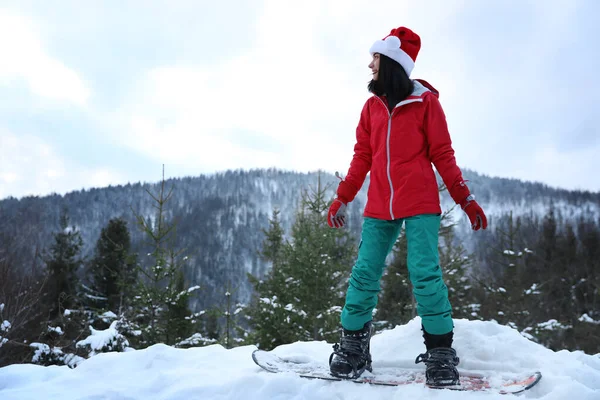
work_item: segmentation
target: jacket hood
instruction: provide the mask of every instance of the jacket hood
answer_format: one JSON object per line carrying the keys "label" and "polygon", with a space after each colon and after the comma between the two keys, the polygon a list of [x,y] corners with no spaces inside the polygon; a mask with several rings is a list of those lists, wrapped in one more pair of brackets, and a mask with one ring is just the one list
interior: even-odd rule
{"label": "jacket hood", "polygon": [[433,87],[430,83],[422,79],[417,79],[413,80],[414,85],[414,89],[412,94],[410,95],[412,96],[416,96],[421,97],[425,92],[429,91],[439,98],[439,91]]}

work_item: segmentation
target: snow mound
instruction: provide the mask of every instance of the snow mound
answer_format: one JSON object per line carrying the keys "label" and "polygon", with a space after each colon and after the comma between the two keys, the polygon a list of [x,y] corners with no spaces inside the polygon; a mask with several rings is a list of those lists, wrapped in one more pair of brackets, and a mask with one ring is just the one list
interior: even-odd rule
{"label": "snow mound", "polygon": [[[201,348],[178,349],[163,345],[156,345],[146,349],[121,353],[98,354],[82,363],[75,369],[64,367],[44,367],[33,365],[12,365],[0,369],[0,398],[4,400],[73,399],[112,399],[117,400],[186,399],[292,399],[296,400],[341,399],[422,399],[429,398],[441,400],[458,399],[507,399],[501,395],[471,392],[467,393],[428,389],[417,385],[398,387],[383,387],[342,382],[332,382],[302,379],[292,374],[273,374],[262,370],[253,363],[251,356],[254,346],[245,346],[228,350],[217,344]],[[454,345],[461,359],[460,369],[481,372],[492,371],[509,373],[541,371],[543,375],[542,382],[520,397],[530,399],[559,400],[569,399],[588,400],[600,400],[600,354],[590,355],[580,352],[560,351],[554,352],[523,337],[514,329],[491,322],[456,320]],[[384,366],[414,367],[414,358],[424,350],[420,329],[422,321],[417,317],[407,324],[374,336],[372,340],[373,367]],[[306,361],[326,363],[331,351],[331,344],[323,342],[298,342],[277,347],[274,351],[279,356]]]}

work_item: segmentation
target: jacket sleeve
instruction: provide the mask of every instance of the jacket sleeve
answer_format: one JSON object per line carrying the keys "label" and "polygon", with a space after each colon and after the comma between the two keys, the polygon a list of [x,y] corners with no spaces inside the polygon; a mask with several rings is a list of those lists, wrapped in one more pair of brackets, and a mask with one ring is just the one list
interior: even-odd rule
{"label": "jacket sleeve", "polygon": [[450,195],[456,204],[460,204],[470,193],[468,188],[462,176],[462,173],[456,162],[449,132],[444,112],[440,103],[435,95],[428,95],[426,98],[427,106],[425,111],[424,124],[424,128],[429,147],[429,157],[440,175],[444,183],[448,189]]}
{"label": "jacket sleeve", "polygon": [[338,198],[347,203],[352,201],[362,186],[367,175],[371,168],[372,160],[372,153],[370,141],[370,127],[369,100],[364,105],[356,131],[356,143],[354,147],[354,155],[345,179],[339,184],[337,192]]}

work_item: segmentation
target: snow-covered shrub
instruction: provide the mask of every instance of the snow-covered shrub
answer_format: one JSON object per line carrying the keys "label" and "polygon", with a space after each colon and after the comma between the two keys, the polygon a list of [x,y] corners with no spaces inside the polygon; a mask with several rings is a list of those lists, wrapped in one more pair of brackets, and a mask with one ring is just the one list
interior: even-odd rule
{"label": "snow-covered shrub", "polygon": [[119,329],[120,327],[120,321],[113,321],[107,330],[97,330],[90,326],[91,335],[85,339],[77,342],[76,347],[87,349],[89,356],[91,357],[99,353],[112,352],[122,352],[130,349],[128,340],[121,333]]}
{"label": "snow-covered shrub", "polygon": [[6,343],[8,342],[8,338],[6,337],[11,327],[11,323],[9,321],[5,320],[2,318],[3,314],[4,307],[5,307],[4,303],[0,303],[0,347],[1,347]]}
{"label": "snow-covered shrub", "polygon": [[218,343],[218,340],[205,337],[199,333],[195,333],[190,337],[186,339],[175,344],[175,347],[182,348],[198,347],[205,346],[213,344]]}
{"label": "snow-covered shrub", "polygon": [[61,348],[55,346],[51,347],[49,345],[41,343],[31,343],[30,347],[35,349],[32,359],[32,363],[44,366],[57,365],[65,365],[70,368],[74,368],[86,359],[76,355],[63,352]]}

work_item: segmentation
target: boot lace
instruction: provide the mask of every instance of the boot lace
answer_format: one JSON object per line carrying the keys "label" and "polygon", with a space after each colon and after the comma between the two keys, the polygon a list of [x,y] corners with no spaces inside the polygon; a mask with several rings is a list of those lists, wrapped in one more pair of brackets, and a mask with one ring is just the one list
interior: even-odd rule
{"label": "boot lace", "polygon": [[456,356],[456,352],[450,348],[436,348],[430,350],[425,353],[418,355],[415,360],[415,364],[423,362],[427,364],[433,364],[437,366],[443,367],[450,366],[458,366],[460,359]]}
{"label": "boot lace", "polygon": [[[364,339],[368,337],[368,334],[358,334],[354,335],[343,335],[340,341],[340,344],[336,343],[333,347],[334,352],[330,355],[329,363],[331,364],[334,355],[338,355],[351,365],[353,373],[349,378],[354,379],[361,375],[365,368],[366,369],[371,370],[369,366],[371,362],[371,358],[370,353],[366,351],[366,345],[363,343]],[[364,366],[359,369],[359,364],[364,355]]]}
{"label": "boot lace", "polygon": [[344,353],[347,355],[360,355],[364,352],[363,348],[361,338],[357,336],[350,335],[348,336],[343,336],[340,341],[340,345],[335,344],[334,348],[334,352],[338,353]]}

